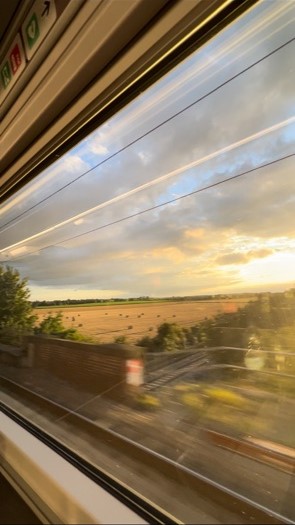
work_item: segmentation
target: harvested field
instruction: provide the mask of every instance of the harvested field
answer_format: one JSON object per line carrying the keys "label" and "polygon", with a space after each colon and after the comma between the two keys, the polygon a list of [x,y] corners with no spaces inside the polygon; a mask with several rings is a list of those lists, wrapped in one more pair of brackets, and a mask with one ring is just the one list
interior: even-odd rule
{"label": "harvested field", "polygon": [[102,342],[113,342],[116,337],[123,335],[127,337],[127,342],[133,343],[142,337],[148,335],[152,337],[156,335],[157,327],[164,322],[174,322],[183,327],[190,327],[206,317],[210,318],[218,313],[233,312],[245,305],[246,300],[238,300],[208,301],[160,302],[151,303],[102,306],[67,306],[60,308],[36,309],[34,313],[38,316],[39,322],[50,313],[63,312],[64,326],[76,328],[80,332]]}

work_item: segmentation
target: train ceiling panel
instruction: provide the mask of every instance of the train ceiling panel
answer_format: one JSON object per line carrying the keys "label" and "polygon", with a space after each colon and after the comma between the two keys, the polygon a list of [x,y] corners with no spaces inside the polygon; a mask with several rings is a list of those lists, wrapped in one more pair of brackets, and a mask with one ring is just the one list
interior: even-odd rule
{"label": "train ceiling panel", "polygon": [[2,42],[6,32],[8,29],[18,8],[20,7],[21,1],[22,0],[11,0],[8,2],[2,2],[1,7],[0,30],[0,46]]}

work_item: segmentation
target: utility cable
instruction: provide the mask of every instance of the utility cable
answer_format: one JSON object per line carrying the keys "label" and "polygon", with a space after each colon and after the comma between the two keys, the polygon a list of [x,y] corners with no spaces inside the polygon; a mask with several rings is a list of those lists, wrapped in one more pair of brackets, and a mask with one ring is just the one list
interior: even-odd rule
{"label": "utility cable", "polygon": [[269,166],[276,164],[284,160],[294,157],[295,153],[292,153],[255,167],[243,172],[210,184],[198,189],[156,205],[126,216],[116,220],[78,234],[67,238],[54,244],[51,244],[28,253],[2,262],[12,262],[19,259],[33,255],[51,247],[58,246],[66,242],[74,240],[84,236],[109,227],[139,216],[151,211],[159,209],[167,205],[174,203],[183,199],[200,193],[209,189],[214,188],[223,184],[237,179]]}
{"label": "utility cable", "polygon": [[62,191],[87,175],[93,171],[129,148],[145,137],[157,130],[183,113],[219,90],[234,80],[254,67],[290,44],[295,41],[295,37],[293,37],[256,61],[239,72],[220,84],[210,91],[163,121],[143,134],[127,144],[95,165],[91,168],[78,176],[59,188],[16,216],[5,223],[0,228],[0,233],[7,226],[16,220],[20,218],[30,211],[31,211]]}
{"label": "utility cable", "polygon": [[11,245],[7,245],[4,249],[0,249],[0,254],[16,248],[18,246],[35,240],[72,223],[77,224],[77,221],[94,213],[110,205],[117,203],[122,200],[133,196],[138,193],[148,189],[155,185],[168,180],[172,177],[182,174],[186,171],[201,165],[205,162],[209,161],[219,156],[232,151],[238,147],[248,144],[252,141],[265,136],[270,133],[281,129],[291,123],[295,122],[295,115],[286,120],[273,125],[249,136],[239,140],[220,149],[218,149],[202,157],[200,157],[192,161],[169,172],[154,178],[147,182],[102,202],[90,208],[50,226]]}

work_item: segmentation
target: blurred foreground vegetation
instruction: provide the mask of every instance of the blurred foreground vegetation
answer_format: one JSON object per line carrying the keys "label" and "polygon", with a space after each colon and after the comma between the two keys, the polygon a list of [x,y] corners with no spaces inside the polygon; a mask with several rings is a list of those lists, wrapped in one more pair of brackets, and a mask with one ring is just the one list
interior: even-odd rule
{"label": "blurred foreground vegetation", "polygon": [[[282,354],[294,352],[295,344],[295,288],[282,293],[267,293],[259,294],[258,298],[250,302],[233,313],[220,313],[210,319],[206,318],[190,328],[185,328],[175,323],[164,323],[159,326],[155,337],[146,336],[138,340],[137,344],[146,348],[148,352],[159,352],[204,348],[225,347],[247,349],[254,355],[259,356],[259,352],[273,352],[277,355],[268,354],[266,365],[271,368],[286,369],[286,360]],[[229,352],[229,358],[225,361],[233,364],[240,364],[244,359],[243,354]],[[219,353],[220,362],[224,362],[226,356]]]}

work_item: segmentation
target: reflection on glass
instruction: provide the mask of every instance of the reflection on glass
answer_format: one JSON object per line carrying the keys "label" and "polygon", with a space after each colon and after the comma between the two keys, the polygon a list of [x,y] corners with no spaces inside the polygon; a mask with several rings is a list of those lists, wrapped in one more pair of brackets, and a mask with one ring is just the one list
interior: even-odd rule
{"label": "reflection on glass", "polygon": [[[227,523],[230,517],[225,509],[209,508],[194,485],[196,479],[221,486],[277,515],[294,521],[291,493],[294,482],[295,264],[294,181],[295,106],[294,101],[294,2],[260,2],[258,5],[193,54],[9,200],[0,210],[0,256],[3,264],[8,263],[15,270],[0,270],[0,358],[4,400],[87,459],[183,522]],[[165,468],[146,465],[145,478],[133,454],[112,449],[104,430],[140,446],[140,450],[174,462],[176,479],[165,477]],[[57,405],[44,409],[44,398]],[[27,400],[29,390],[37,395]],[[42,411],[37,402],[43,396]]]}

